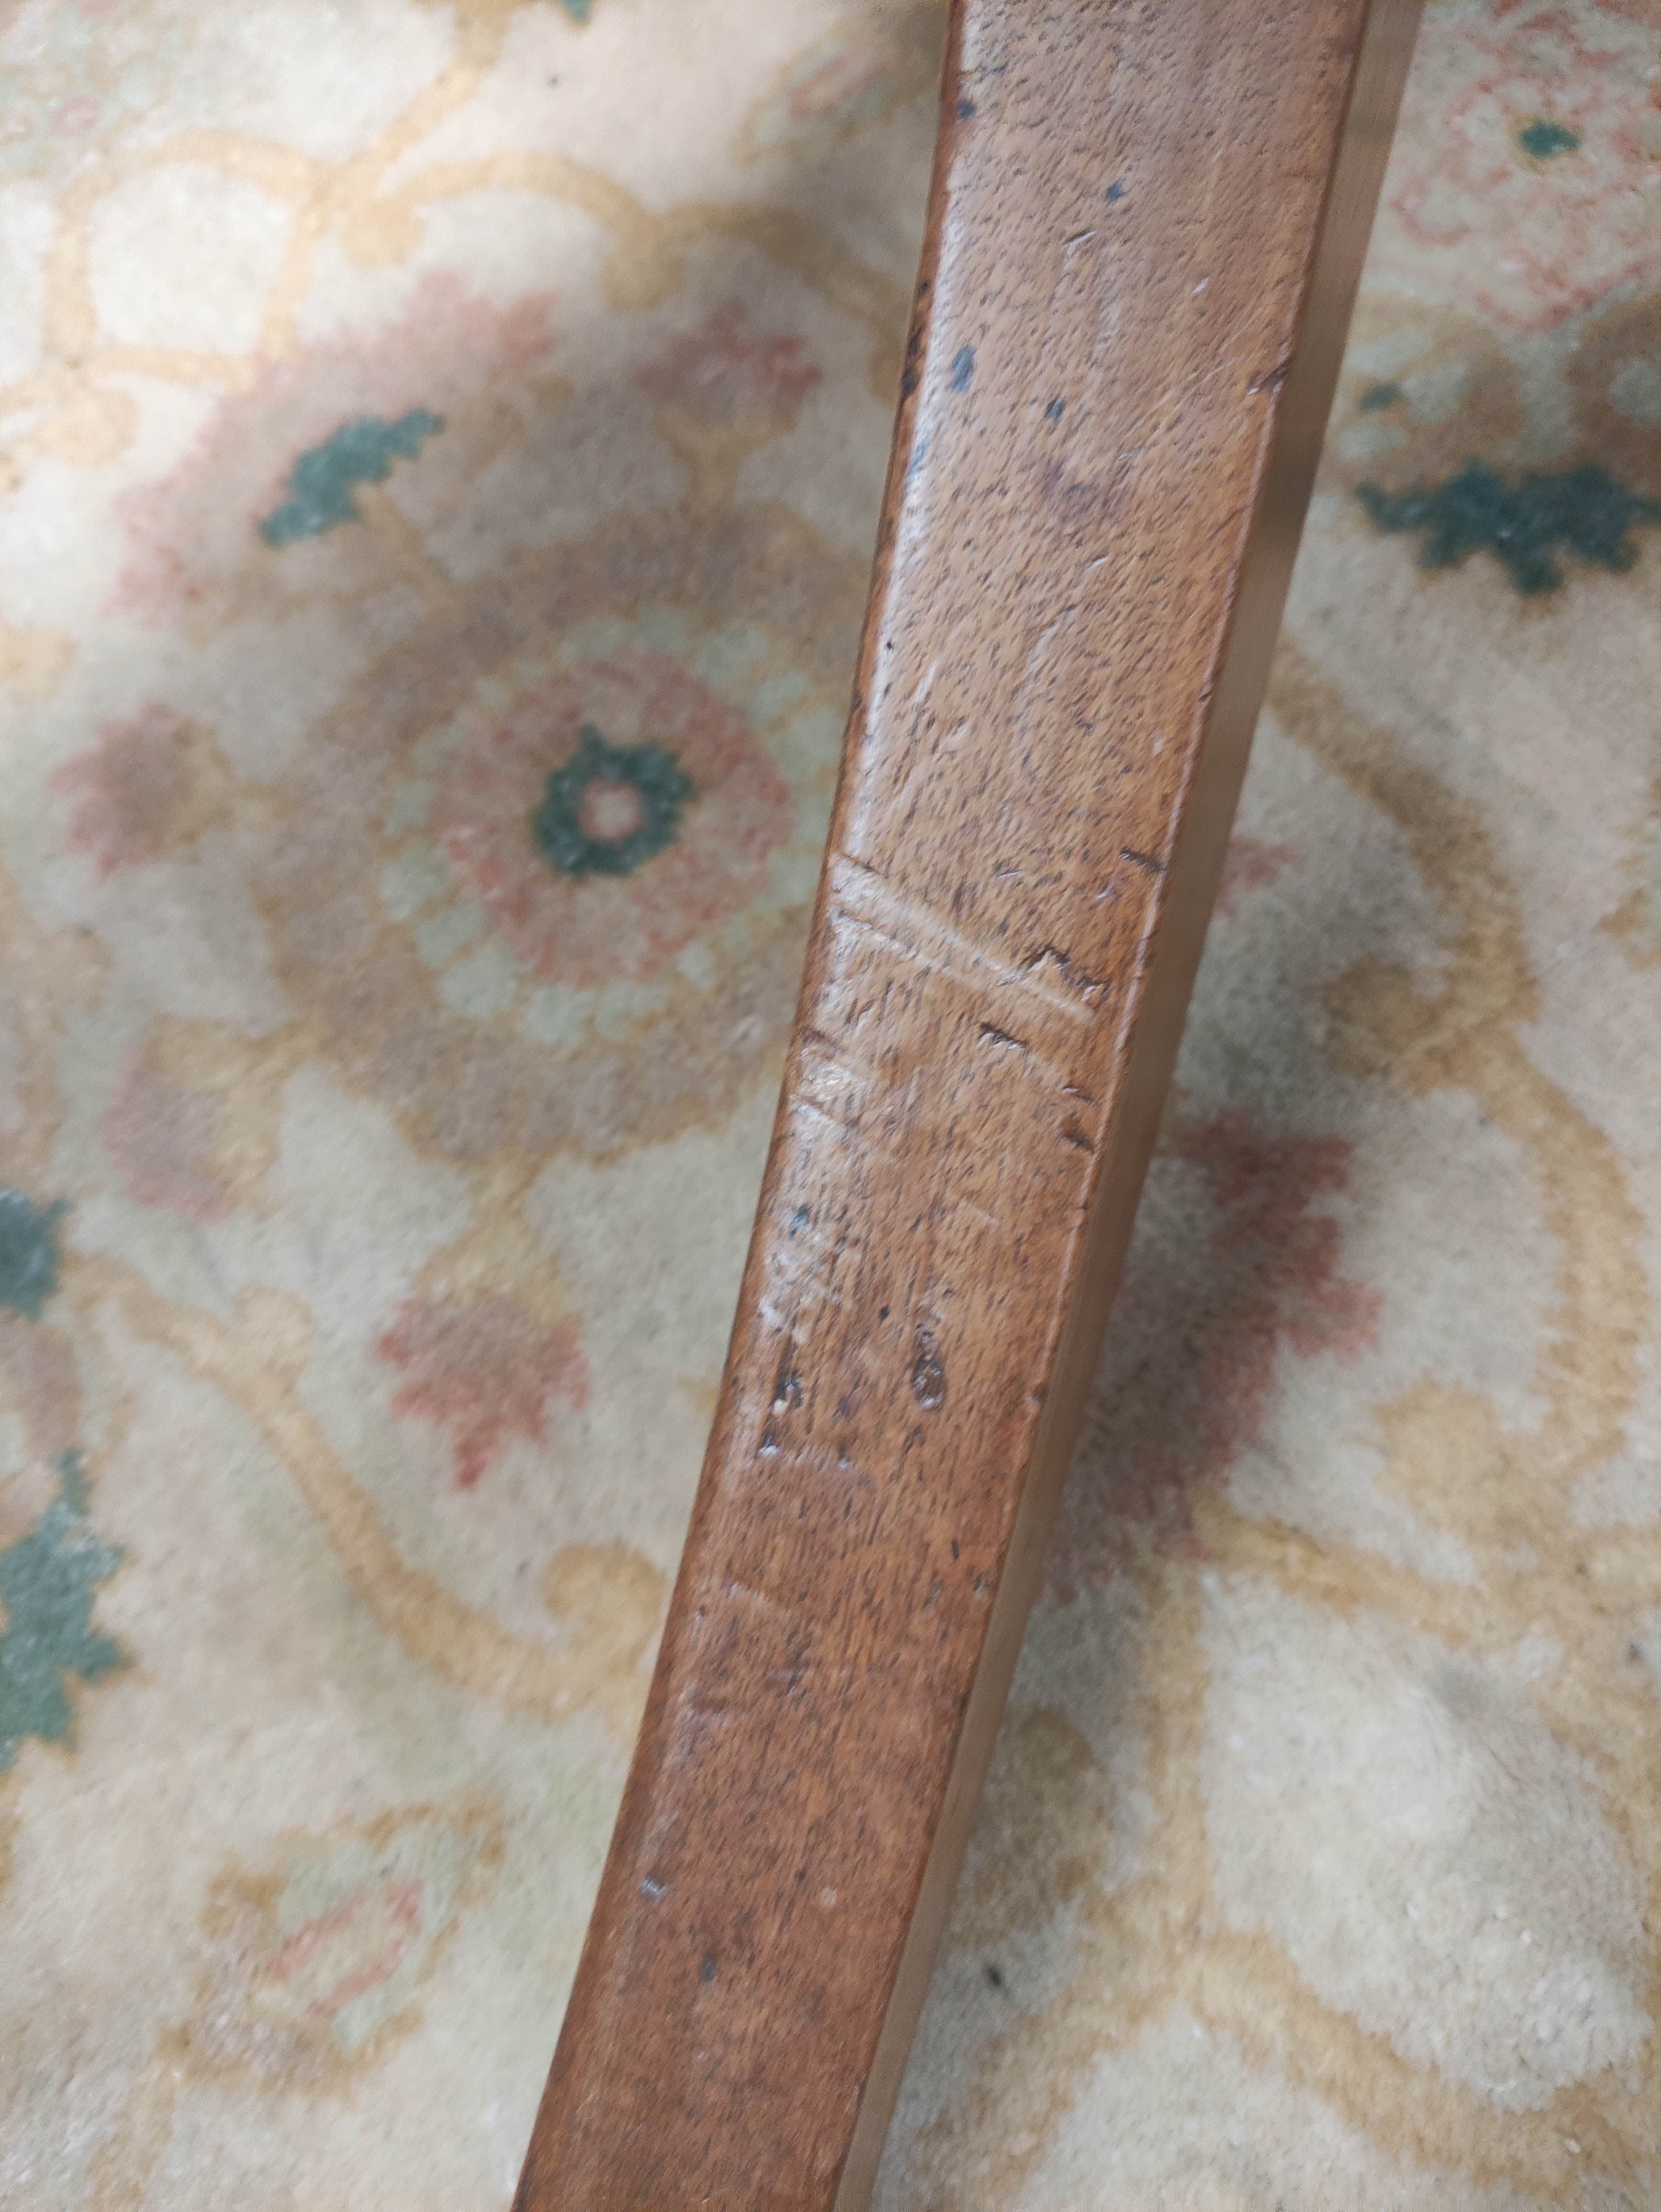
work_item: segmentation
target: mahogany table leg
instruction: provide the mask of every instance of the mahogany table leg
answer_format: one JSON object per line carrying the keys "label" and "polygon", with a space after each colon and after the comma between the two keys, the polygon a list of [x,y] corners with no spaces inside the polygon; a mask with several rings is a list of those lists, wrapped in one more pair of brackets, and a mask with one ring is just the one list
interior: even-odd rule
{"label": "mahogany table leg", "polygon": [[1411,0],[962,0],[954,7],[928,227],[852,717],[789,1061],[718,1410],[641,1739],[518,2197],[521,2212],[608,2212],[619,2206],[857,2207],[868,2191],[1001,1706],[1168,1080],[1274,641],[1411,41]]}

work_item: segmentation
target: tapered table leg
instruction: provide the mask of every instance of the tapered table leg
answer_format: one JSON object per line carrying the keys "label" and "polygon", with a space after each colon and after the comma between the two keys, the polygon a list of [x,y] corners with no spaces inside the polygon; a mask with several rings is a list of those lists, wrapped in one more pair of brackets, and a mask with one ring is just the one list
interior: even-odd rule
{"label": "tapered table leg", "polygon": [[788,1065],[721,1395],[648,1712],[518,2198],[522,2212],[860,2205],[869,2188],[1009,1678],[1169,1078],[1274,641],[1411,41],[1410,0],[961,0],[953,11],[927,240],[852,716]]}

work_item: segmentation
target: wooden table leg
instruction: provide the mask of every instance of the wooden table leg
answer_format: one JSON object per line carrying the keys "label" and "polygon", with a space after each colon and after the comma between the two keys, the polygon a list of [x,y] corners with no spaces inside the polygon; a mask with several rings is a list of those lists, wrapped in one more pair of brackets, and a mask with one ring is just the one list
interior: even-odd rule
{"label": "wooden table leg", "polygon": [[619,2206],[848,2208],[866,2201],[991,1745],[1168,1081],[1268,666],[1405,70],[1411,0],[962,0],[953,9],[928,228],[852,716],[788,1071],[718,1410],[642,1732],[517,2200],[521,2212],[610,2212]]}

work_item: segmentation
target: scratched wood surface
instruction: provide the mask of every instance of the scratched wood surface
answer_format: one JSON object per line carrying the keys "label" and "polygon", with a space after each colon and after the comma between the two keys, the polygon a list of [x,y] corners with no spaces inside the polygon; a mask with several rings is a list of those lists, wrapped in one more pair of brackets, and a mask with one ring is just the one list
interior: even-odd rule
{"label": "scratched wood surface", "polygon": [[928,228],[849,732],[789,1060],[721,1395],[648,1712],[517,2200],[521,2212],[598,2212],[620,2206],[851,2207],[866,2201],[1002,1703],[1168,1080],[1266,674],[1413,33],[1409,0],[960,0],[952,13]]}

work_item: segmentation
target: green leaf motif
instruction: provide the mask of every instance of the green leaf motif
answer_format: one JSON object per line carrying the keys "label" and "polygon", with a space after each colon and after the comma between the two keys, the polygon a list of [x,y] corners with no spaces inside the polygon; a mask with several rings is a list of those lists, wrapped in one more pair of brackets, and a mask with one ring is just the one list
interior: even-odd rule
{"label": "green leaf motif", "polygon": [[1527,471],[1512,483],[1487,465],[1475,459],[1440,485],[1422,484],[1395,495],[1370,483],[1359,487],[1357,495],[1377,526],[1384,531],[1424,532],[1420,564],[1432,569],[1458,565],[1473,551],[1488,550],[1503,563],[1520,594],[1530,597],[1557,589],[1565,579],[1556,555],[1560,549],[1590,564],[1616,573],[1633,568],[1638,554],[1632,533],[1637,526],[1661,523],[1661,504],[1629,491],[1599,465],[1582,465],[1552,473]]}
{"label": "green leaf motif", "polygon": [[413,409],[394,421],[363,416],[342,424],[328,439],[298,456],[287,480],[288,498],[259,521],[259,534],[273,550],[362,520],[355,487],[383,483],[397,460],[415,458],[427,441],[444,428],[443,419],[423,409]]}
{"label": "green leaf motif", "polygon": [[44,1305],[58,1287],[59,1265],[56,1224],[68,1210],[68,1200],[59,1200],[46,1206],[37,1206],[22,1190],[0,1187],[0,1306],[38,1321]]}
{"label": "green leaf motif", "polygon": [[120,1549],[96,1539],[87,1517],[84,1463],[78,1451],[70,1450],[54,1463],[61,1482],[58,1494],[27,1534],[0,1553],[0,1608],[3,1608],[3,1632],[0,1633],[0,1772],[11,1766],[24,1738],[73,1747],[75,1717],[66,1684],[70,1676],[93,1683],[128,1663],[117,1641],[95,1629],[91,1620],[94,1589],[113,1573],[123,1556]]}
{"label": "green leaf motif", "polygon": [[1536,160],[1549,160],[1561,153],[1578,151],[1582,141],[1574,131],[1549,119],[1537,118],[1517,133],[1517,141],[1524,151]]}

